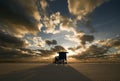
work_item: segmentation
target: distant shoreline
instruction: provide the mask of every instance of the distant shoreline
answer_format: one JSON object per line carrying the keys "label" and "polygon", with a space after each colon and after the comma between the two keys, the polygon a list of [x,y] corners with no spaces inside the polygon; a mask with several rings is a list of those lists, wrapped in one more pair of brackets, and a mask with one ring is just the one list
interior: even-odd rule
{"label": "distant shoreline", "polygon": [[[116,64],[120,64],[120,62],[68,62],[68,64],[75,64],[73,63],[77,64],[75,63],[80,63],[83,64],[81,63],[92,64],[111,64],[115,63]],[[0,64],[3,63],[40,63],[53,64],[52,62],[21,62],[9,61],[3,61],[1,62],[0,60]]]}

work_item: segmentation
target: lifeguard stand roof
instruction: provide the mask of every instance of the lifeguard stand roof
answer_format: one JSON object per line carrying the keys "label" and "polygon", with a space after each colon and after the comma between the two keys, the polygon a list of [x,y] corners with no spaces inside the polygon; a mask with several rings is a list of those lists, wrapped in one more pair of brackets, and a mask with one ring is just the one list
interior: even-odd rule
{"label": "lifeguard stand roof", "polygon": [[67,52],[57,52],[60,54],[64,53],[65,54],[69,53]]}

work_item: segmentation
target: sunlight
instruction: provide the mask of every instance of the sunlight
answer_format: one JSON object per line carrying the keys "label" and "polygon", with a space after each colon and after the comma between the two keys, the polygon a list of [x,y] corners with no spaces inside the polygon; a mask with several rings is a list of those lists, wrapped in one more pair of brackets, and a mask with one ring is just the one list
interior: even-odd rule
{"label": "sunlight", "polygon": [[67,50],[68,54],[67,56],[69,56],[78,55],[76,53],[70,50]]}
{"label": "sunlight", "polygon": [[80,61],[76,59],[71,57],[68,57],[67,61],[70,63],[71,62],[78,62]]}

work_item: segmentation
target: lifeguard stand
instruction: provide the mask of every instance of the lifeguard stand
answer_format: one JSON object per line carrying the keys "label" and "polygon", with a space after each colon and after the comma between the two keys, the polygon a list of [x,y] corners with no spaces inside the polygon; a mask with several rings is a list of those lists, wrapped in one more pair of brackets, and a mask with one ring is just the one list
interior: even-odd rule
{"label": "lifeguard stand", "polygon": [[59,56],[55,56],[54,62],[52,63],[59,64],[67,64],[67,53],[69,52],[58,52]]}

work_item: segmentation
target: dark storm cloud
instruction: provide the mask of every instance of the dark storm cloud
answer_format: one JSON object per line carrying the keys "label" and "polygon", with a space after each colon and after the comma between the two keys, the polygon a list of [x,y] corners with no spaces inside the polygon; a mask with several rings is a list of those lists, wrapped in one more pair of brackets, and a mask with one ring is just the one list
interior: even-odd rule
{"label": "dark storm cloud", "polygon": [[90,43],[94,40],[94,36],[92,35],[83,35],[83,36],[78,39],[80,39],[82,44],[85,45],[87,43],[85,42],[90,42]]}
{"label": "dark storm cloud", "polygon": [[46,44],[50,46],[51,45],[56,45],[57,43],[57,41],[55,40],[45,40]]}
{"label": "dark storm cloud", "polygon": [[26,42],[21,39],[10,35],[4,32],[0,31],[0,46],[8,47],[13,48],[21,48],[26,46],[28,44]]}
{"label": "dark storm cloud", "polygon": [[0,25],[5,26],[2,29],[13,34],[23,34],[28,33],[32,33],[36,34],[34,33],[38,32],[38,26],[37,28],[38,23],[37,19],[38,15],[37,9],[35,5],[35,0],[0,0]]}

